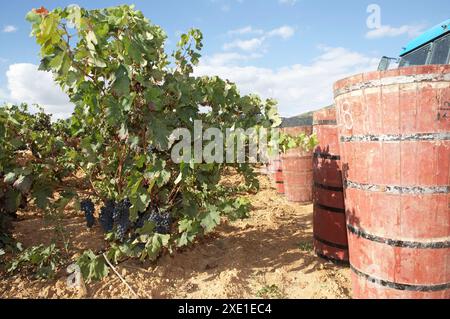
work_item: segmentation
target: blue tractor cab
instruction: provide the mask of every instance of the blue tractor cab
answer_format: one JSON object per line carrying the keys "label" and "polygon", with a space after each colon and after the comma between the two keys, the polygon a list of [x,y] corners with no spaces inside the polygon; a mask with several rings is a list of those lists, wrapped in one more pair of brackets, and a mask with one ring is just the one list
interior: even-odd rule
{"label": "blue tractor cab", "polygon": [[390,63],[396,60],[399,64],[399,68],[404,67],[422,65],[450,64],[450,19],[449,19],[432,28],[407,44],[407,46],[402,49],[399,59],[395,58],[383,57],[377,70],[383,71],[389,69]]}

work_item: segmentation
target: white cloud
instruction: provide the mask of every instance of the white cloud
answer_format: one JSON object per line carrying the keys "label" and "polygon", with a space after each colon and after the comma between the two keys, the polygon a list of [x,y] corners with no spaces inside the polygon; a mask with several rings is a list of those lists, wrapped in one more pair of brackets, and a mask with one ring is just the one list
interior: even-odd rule
{"label": "white cloud", "polygon": [[202,62],[210,66],[236,65],[240,62],[245,62],[263,57],[261,54],[255,53],[245,55],[234,52],[227,52],[225,53],[221,53],[215,54],[211,56],[205,56],[202,58]]}
{"label": "white cloud", "polygon": [[225,43],[223,47],[225,51],[226,50],[229,50],[237,48],[242,50],[245,51],[253,51],[260,48],[264,42],[265,38],[251,38],[253,39],[245,40],[236,40],[232,42],[228,43]]}
{"label": "white cloud", "polygon": [[269,34],[266,35],[271,36],[278,36],[284,39],[287,39],[291,37],[295,34],[295,29],[289,26],[282,26],[282,27],[275,29],[267,33]]}
{"label": "white cloud", "polygon": [[228,31],[227,34],[231,36],[237,35],[252,34],[263,34],[264,32],[264,31],[260,29],[256,29],[251,26],[247,26],[245,27],[233,30]]}
{"label": "white cloud", "polygon": [[46,112],[52,114],[54,119],[63,118],[67,118],[72,114],[74,107],[70,102],[68,97],[54,81],[52,75],[47,72],[39,71],[36,65],[24,63],[10,65],[6,74],[9,92],[6,94],[5,99],[12,103],[20,103],[25,102],[29,104],[38,104],[43,107]]}
{"label": "white cloud", "polygon": [[297,1],[298,0],[278,0],[279,3],[285,5],[295,5]]}
{"label": "white cloud", "polygon": [[7,33],[12,33],[17,31],[18,30],[16,26],[12,25],[8,25],[4,27],[2,31],[2,32]]}
{"label": "white cloud", "polygon": [[221,11],[225,12],[229,12],[230,10],[230,6],[225,4],[226,5],[222,5],[221,7]]}
{"label": "white cloud", "polygon": [[228,31],[227,34],[231,36],[236,35],[261,34],[261,36],[245,40],[241,39],[237,39],[231,42],[226,43],[222,46],[224,50],[239,49],[245,51],[254,51],[261,48],[269,38],[275,37],[279,37],[283,39],[287,39],[291,37],[295,34],[295,29],[292,27],[286,25],[266,32],[262,30],[253,28],[252,26],[248,26],[238,29]]}
{"label": "white cloud", "polygon": [[231,65],[227,60],[221,65],[211,63],[215,58],[203,59],[195,71],[195,75],[218,75],[237,83],[243,94],[256,93],[265,98],[274,98],[278,100],[280,112],[284,116],[292,116],[333,104],[333,91],[332,86],[335,81],[350,75],[371,70],[376,70],[378,63],[378,58],[374,58],[343,48],[321,47],[322,53],[308,65],[296,64],[277,69],[264,68],[260,67]]}
{"label": "white cloud", "polygon": [[418,36],[424,31],[425,27],[424,25],[405,25],[398,27],[393,27],[389,25],[384,25],[379,28],[373,29],[366,33],[366,38],[371,39],[375,39],[389,37],[395,37],[403,35],[406,35],[411,38]]}

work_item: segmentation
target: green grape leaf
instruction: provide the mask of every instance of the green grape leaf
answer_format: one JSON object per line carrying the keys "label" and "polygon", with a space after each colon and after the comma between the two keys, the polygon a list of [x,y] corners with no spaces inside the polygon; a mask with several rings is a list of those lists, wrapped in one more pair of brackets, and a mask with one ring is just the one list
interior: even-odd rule
{"label": "green grape leaf", "polygon": [[97,256],[90,250],[84,252],[82,256],[77,260],[77,264],[80,268],[81,272],[83,276],[87,282],[103,280],[102,279],[109,275],[109,269],[103,256]]}
{"label": "green grape leaf", "polygon": [[159,255],[164,247],[168,247],[168,246],[170,239],[170,235],[164,235],[156,233],[151,237],[150,237],[146,244],[146,250],[145,248],[146,256],[151,260],[155,260]]}
{"label": "green grape leaf", "polygon": [[145,221],[144,226],[136,231],[140,235],[149,235],[153,234],[155,228],[155,224],[153,222]]}
{"label": "green grape leaf", "polygon": [[206,234],[212,231],[215,227],[219,225],[221,220],[220,213],[217,209],[217,207],[211,206],[210,205],[209,210],[206,214],[206,215],[201,221],[201,225],[205,230]]}
{"label": "green grape leaf", "polygon": [[153,116],[150,121],[148,125],[149,130],[152,132],[154,140],[154,144],[160,149],[165,151],[168,147],[169,141],[169,137],[171,133],[171,131],[164,120],[159,118],[160,117]]}
{"label": "green grape leaf", "polygon": [[112,90],[118,95],[121,96],[125,96],[129,94],[130,92],[130,84],[131,82],[129,77],[127,68],[122,65],[121,64],[117,70],[116,69],[115,76],[115,80],[112,86]]}

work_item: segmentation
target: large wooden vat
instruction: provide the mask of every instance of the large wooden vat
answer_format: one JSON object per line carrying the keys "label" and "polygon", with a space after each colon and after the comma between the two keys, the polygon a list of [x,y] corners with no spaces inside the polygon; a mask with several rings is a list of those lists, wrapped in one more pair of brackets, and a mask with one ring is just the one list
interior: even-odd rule
{"label": "large wooden vat", "polygon": [[312,188],[313,180],[312,157],[312,152],[301,152],[293,150],[282,155],[282,166],[284,181],[284,187],[286,198],[292,202],[307,203],[312,201]]}
{"label": "large wooden vat", "polygon": [[[289,201],[303,203],[312,202],[312,186],[313,182],[312,175],[312,152],[305,152],[299,149],[293,149],[282,155],[282,166],[284,182],[284,188],[286,197]],[[311,135],[313,130],[312,125],[305,125],[307,126],[286,127],[282,129],[283,133],[295,136],[302,134]]]}
{"label": "large wooden vat", "polygon": [[353,283],[353,294],[355,298],[450,298],[450,200],[449,196],[450,144],[450,65],[413,67],[383,72],[375,72],[357,75],[337,82],[334,87],[346,189],[345,200]]}
{"label": "large wooden vat", "polygon": [[284,180],[282,168],[282,159],[280,155],[274,157],[270,159],[269,166],[269,175],[272,181],[274,187],[275,187],[278,194],[284,195],[285,191],[284,182]]}
{"label": "large wooden vat", "polygon": [[314,132],[318,139],[319,143],[314,152],[313,168],[314,188],[314,216],[313,220],[314,236],[314,245],[316,253],[320,256],[334,261],[345,262],[349,261],[348,246],[343,187],[337,123],[336,120],[336,111],[334,107],[330,107],[314,113]]}

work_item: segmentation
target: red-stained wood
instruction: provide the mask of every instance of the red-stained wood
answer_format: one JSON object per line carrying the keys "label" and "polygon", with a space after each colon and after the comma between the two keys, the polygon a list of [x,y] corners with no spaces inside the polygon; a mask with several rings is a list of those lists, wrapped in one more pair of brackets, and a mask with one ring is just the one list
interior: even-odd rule
{"label": "red-stained wood", "polygon": [[331,107],[318,111],[314,113],[314,132],[317,136],[319,143],[314,152],[314,218],[313,222],[314,230],[314,242],[315,250],[318,255],[335,261],[348,262],[349,258],[344,199],[342,174],[337,124],[335,107]]}
{"label": "red-stained wood", "polygon": [[337,82],[334,86],[343,174],[345,181],[345,203],[349,243],[350,261],[353,272],[353,298],[450,298],[450,76],[450,65],[407,67],[386,72],[373,72],[354,76]]}

